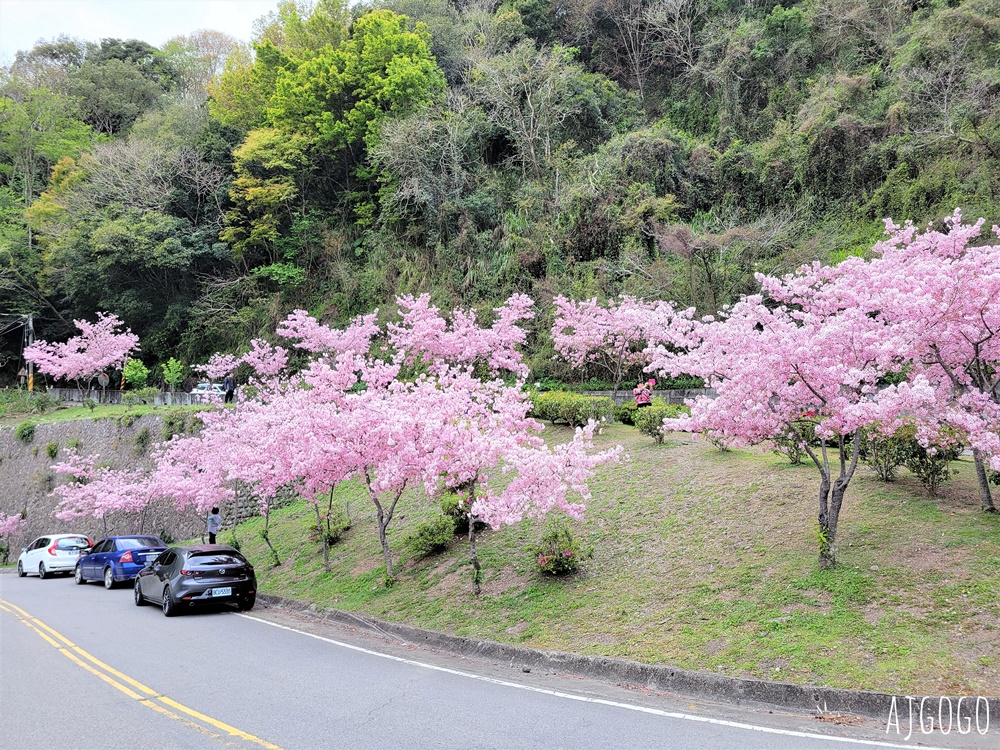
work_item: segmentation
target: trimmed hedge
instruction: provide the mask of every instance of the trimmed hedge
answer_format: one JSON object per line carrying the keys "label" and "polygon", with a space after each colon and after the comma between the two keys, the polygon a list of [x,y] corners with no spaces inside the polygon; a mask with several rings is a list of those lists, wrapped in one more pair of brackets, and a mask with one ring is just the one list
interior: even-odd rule
{"label": "trimmed hedge", "polygon": [[550,391],[548,392],[532,392],[530,396],[532,408],[529,414],[536,418],[550,421],[554,423],[560,422],[573,426],[585,426],[590,419],[598,421],[611,419],[614,409],[614,401],[609,397],[590,397],[563,391]]}

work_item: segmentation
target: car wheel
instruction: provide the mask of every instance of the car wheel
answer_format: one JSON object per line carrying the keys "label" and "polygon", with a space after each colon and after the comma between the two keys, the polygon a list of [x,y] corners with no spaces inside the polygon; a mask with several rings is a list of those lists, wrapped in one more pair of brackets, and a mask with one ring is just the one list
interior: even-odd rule
{"label": "car wheel", "polygon": [[115,586],[114,572],[110,566],[104,569],[104,587],[109,590],[113,589]]}
{"label": "car wheel", "polygon": [[18,577],[25,577],[26,575],[25,571],[24,571],[22,562],[18,560],[17,567],[17,573]]}
{"label": "car wheel", "polygon": [[46,570],[43,562],[39,562],[39,568],[38,573],[40,579],[44,579],[48,577],[48,574]]}
{"label": "car wheel", "polygon": [[74,580],[76,584],[81,585],[86,582],[83,577],[82,570],[82,566],[77,565],[74,570]]}
{"label": "car wheel", "polygon": [[145,605],[145,600],[141,592],[141,587],[139,578],[136,578],[134,585],[134,600],[136,606],[141,606]]}
{"label": "car wheel", "polygon": [[167,617],[171,617],[177,614],[177,607],[172,598],[169,587],[165,587],[163,592],[162,603],[162,608],[163,614]]}
{"label": "car wheel", "polygon": [[248,611],[252,610],[255,605],[255,595],[251,595],[244,597],[240,598],[237,603],[237,607],[239,611]]}

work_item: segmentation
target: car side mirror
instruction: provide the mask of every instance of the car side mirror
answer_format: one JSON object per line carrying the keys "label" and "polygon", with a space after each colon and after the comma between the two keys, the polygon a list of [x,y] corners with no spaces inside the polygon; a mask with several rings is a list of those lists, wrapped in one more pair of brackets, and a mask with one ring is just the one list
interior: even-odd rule
{"label": "car side mirror", "polygon": [[86,547],[88,548],[85,548],[80,551],[80,555],[83,556],[90,554],[92,552],[92,548],[90,547]]}
{"label": "car side mirror", "polygon": [[26,553],[28,551],[27,547],[23,547],[21,550],[22,553]]}

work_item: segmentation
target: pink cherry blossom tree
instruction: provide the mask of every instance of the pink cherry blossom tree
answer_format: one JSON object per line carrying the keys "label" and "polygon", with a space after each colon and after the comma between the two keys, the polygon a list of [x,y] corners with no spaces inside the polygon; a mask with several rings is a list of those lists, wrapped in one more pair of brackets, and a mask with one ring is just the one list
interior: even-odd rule
{"label": "pink cherry blossom tree", "polygon": [[494,309],[496,319],[489,328],[479,327],[475,311],[459,309],[452,310],[449,321],[431,302],[428,294],[419,297],[405,296],[396,299],[400,312],[400,322],[388,324],[389,340],[396,350],[405,353],[405,362],[410,365],[422,363],[436,367],[484,364],[492,376],[505,371],[525,378],[528,371],[519,349],[526,340],[526,333],[519,324],[534,317],[533,304],[530,298],[522,294],[513,295],[500,307]]}
{"label": "pink cherry blossom tree", "polygon": [[551,332],[556,351],[572,366],[579,367],[591,362],[601,369],[614,384],[614,394],[617,395],[622,380],[629,369],[649,365],[648,347],[659,345],[677,344],[693,315],[693,309],[678,311],[671,303],[663,301],[645,301],[623,294],[619,299],[610,299],[605,307],[595,299],[576,301],[561,296],[554,298],[555,320]]}
{"label": "pink cherry blossom tree", "polygon": [[5,564],[11,548],[14,545],[14,541],[22,532],[24,524],[24,520],[20,514],[7,515],[0,513],[0,539],[3,543],[4,557]]}
{"label": "pink cherry blossom tree", "polygon": [[[836,563],[836,533],[845,495],[858,463],[860,427],[871,423],[892,424],[907,407],[913,387],[879,388],[886,375],[900,370],[905,362],[899,350],[905,340],[900,331],[867,314],[865,307],[823,304],[822,292],[828,271],[819,266],[801,269],[796,275],[782,279],[759,278],[771,299],[758,295],[745,297],[716,320],[708,319],[695,326],[688,351],[676,352],[660,345],[651,350],[651,369],[668,374],[688,373],[701,376],[718,393],[716,398],[701,397],[693,402],[691,416],[665,421],[666,428],[699,431],[707,430],[734,443],[758,444],[785,433],[795,436],[818,470],[820,480],[818,497],[819,563],[822,568]],[[819,449],[811,447],[801,428],[809,422],[821,439]],[[827,445],[832,440],[838,447],[835,459]],[[794,290],[814,289],[813,294],[796,294]],[[927,390],[925,380],[916,390]]]}
{"label": "pink cherry blossom tree", "polygon": [[146,511],[153,498],[149,485],[147,472],[120,470],[101,465],[97,455],[81,456],[71,449],[66,460],[51,467],[54,472],[67,476],[71,480],[54,488],[52,494],[62,499],[55,514],[58,519],[70,521],[90,516],[103,523],[104,534],[108,534],[108,518],[117,513],[137,515],[137,533],[143,532]]}
{"label": "pink cherry blossom tree", "polygon": [[[963,225],[959,210],[945,221],[945,232],[929,228],[921,233],[909,222],[901,227],[887,220],[887,238],[874,246],[872,260],[851,259],[835,267],[787,277],[788,299],[793,304],[807,298],[830,312],[849,305],[864,310],[879,323],[893,330],[900,357],[906,361],[909,378],[923,377],[931,388],[921,390],[922,400],[909,405],[909,416],[919,423],[918,438],[926,447],[933,436],[947,429],[958,432],[972,447],[983,511],[995,512],[985,465],[987,459],[1000,470],[1000,246],[978,242],[984,221]],[[822,287],[814,284],[815,275],[823,276]],[[770,290],[774,282],[769,279],[764,288]]]}
{"label": "pink cherry blossom tree", "polygon": [[97,375],[108,369],[120,369],[131,354],[139,350],[139,338],[127,328],[122,329],[124,323],[114,314],[100,312],[96,322],[91,323],[85,320],[74,320],[74,324],[81,333],[61,343],[52,343],[41,340],[24,349],[24,359],[32,363],[43,373],[58,379],[75,380],[82,391],[84,383],[90,384]]}

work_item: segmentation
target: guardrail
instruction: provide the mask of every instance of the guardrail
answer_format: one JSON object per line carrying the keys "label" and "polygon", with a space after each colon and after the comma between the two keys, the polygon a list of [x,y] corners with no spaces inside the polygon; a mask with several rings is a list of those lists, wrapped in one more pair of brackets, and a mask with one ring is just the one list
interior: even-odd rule
{"label": "guardrail", "polygon": [[[653,396],[665,399],[669,404],[682,404],[688,399],[692,399],[698,396],[703,395],[713,398],[717,395],[714,388],[692,388],[690,389],[666,389],[653,391]],[[594,396],[602,396],[613,398],[615,402],[615,406],[619,406],[628,400],[634,399],[630,388],[624,388],[615,394],[612,390],[600,391],[581,391],[581,395]]]}
{"label": "guardrail", "polygon": [[[98,388],[89,389],[69,388],[49,388],[46,392],[63,402],[74,403],[83,403],[85,399],[92,398],[100,404],[120,404],[122,400],[122,394],[130,392],[113,389]],[[194,394],[181,391],[179,392],[162,392],[152,400],[153,405],[165,405],[169,406],[211,403],[222,397],[209,397],[204,394]]]}

